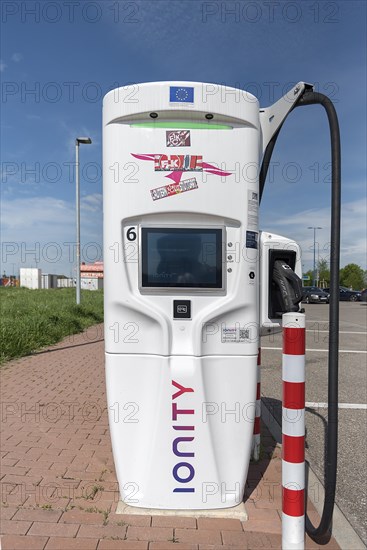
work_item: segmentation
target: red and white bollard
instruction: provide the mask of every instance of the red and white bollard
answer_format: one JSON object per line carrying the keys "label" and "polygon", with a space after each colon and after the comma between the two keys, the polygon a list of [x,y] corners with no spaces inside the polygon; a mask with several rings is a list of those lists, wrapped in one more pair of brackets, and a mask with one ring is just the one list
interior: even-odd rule
{"label": "red and white bollard", "polygon": [[253,435],[252,446],[252,456],[253,460],[258,461],[260,456],[260,431],[261,409],[261,372],[260,368],[261,362],[261,347],[258,351],[257,368],[257,390],[255,408],[255,415]]}
{"label": "red and white bollard", "polygon": [[282,368],[283,391],[282,406],[282,550],[295,549],[304,550],[305,526],[305,315],[297,313],[285,313],[283,317],[283,345]]}

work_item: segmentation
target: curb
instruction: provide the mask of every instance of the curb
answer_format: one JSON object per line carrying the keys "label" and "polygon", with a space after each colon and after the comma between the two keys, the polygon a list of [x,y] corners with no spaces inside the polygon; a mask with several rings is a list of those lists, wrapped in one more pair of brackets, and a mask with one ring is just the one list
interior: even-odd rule
{"label": "curb", "polygon": [[[332,535],[342,549],[365,550],[367,548],[348,520],[340,509],[336,503],[334,509],[332,529]],[[307,495],[321,517],[325,494],[323,484],[311,468],[309,459],[306,464],[306,478],[309,484],[313,485],[317,484],[320,489],[319,494],[320,498],[316,500],[313,496],[312,492]],[[278,444],[282,445],[282,434],[281,427],[262,399],[261,406],[261,418]]]}
{"label": "curb", "polygon": [[130,506],[119,500],[115,514],[143,515],[174,516],[179,516],[199,518],[203,517],[208,518],[233,519],[237,519],[241,521],[248,521],[248,515],[245,508],[245,503],[241,502],[238,506],[219,509],[197,509],[193,510],[179,509],[174,510],[142,508]]}

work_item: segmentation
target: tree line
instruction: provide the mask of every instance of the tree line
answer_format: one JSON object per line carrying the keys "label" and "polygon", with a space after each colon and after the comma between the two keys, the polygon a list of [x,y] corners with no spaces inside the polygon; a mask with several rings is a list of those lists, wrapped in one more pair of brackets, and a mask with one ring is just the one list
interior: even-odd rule
{"label": "tree line", "polygon": [[[354,263],[350,263],[340,269],[340,285],[355,290],[360,290],[367,287],[367,270],[363,270],[360,266]],[[330,286],[330,271],[326,260],[322,259],[317,263],[316,274],[315,276],[316,280],[316,286],[322,288],[326,288]],[[313,280],[314,276],[313,270],[309,270],[303,275],[309,277],[309,279],[303,281],[304,286],[313,286],[314,282]]]}

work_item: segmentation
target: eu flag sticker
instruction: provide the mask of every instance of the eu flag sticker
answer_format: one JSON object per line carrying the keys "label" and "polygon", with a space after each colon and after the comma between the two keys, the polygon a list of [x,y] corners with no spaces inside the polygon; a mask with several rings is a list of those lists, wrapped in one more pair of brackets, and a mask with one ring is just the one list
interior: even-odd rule
{"label": "eu flag sticker", "polygon": [[194,101],[194,88],[192,87],[182,87],[170,86],[170,103],[193,103]]}

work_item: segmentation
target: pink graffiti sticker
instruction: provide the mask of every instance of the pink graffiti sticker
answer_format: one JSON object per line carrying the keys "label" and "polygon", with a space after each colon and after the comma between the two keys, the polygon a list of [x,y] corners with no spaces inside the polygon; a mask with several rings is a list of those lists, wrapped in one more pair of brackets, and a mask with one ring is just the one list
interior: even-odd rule
{"label": "pink graffiti sticker", "polygon": [[161,199],[179,194],[196,189],[198,189],[198,185],[195,178],[189,178],[191,179],[183,180],[178,183],[174,183],[156,188],[150,191],[153,201]]}
{"label": "pink graffiti sticker", "polygon": [[[233,174],[214,165],[202,161],[202,156],[196,155],[173,155],[169,156],[161,154],[138,154],[130,153],[133,157],[139,160],[154,162],[154,169],[158,171],[171,171],[165,177],[172,179],[175,183],[179,183],[183,174],[188,171],[201,171],[222,177],[227,177]],[[188,157],[189,160],[183,160],[183,166],[177,168],[181,162],[180,157]],[[189,164],[189,168],[187,168],[187,161]],[[164,166],[164,168],[159,168],[159,166]],[[193,168],[194,164],[197,168]]]}

